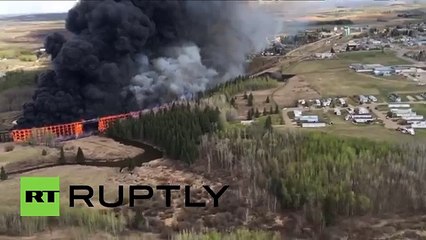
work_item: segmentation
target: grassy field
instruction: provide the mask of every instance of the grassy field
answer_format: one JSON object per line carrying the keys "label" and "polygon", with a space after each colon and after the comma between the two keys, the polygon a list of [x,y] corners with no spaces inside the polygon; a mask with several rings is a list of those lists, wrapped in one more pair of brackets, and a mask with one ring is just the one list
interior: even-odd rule
{"label": "grassy field", "polygon": [[368,74],[357,73],[349,69],[349,65],[355,63],[366,63],[364,64],[376,63],[386,65],[408,64],[406,61],[398,58],[391,51],[380,52],[382,51],[370,51],[368,52],[358,52],[342,53],[338,55],[338,59],[326,60],[304,61],[292,66],[288,69],[282,69],[287,73],[291,73],[298,74],[308,82],[316,90],[323,96],[346,96],[362,94],[368,94],[377,95],[381,98],[385,98],[390,92],[399,91],[417,91],[426,90],[426,86],[419,86],[414,83],[396,76],[386,77],[379,77]]}
{"label": "grassy field", "polygon": [[40,70],[25,70],[27,71],[20,70],[6,73],[6,77],[0,78],[0,92],[13,88],[19,88],[24,86],[28,86],[35,85],[36,81],[37,75],[43,71],[43,69],[38,69]]}
{"label": "grassy field", "polygon": [[426,104],[413,104],[411,105],[413,109],[413,111],[414,111],[420,115],[422,115],[426,116]]}

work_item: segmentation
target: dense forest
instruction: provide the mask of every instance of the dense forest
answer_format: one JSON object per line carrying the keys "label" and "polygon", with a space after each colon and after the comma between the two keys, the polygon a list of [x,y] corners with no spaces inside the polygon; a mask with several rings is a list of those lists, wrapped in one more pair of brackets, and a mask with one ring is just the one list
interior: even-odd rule
{"label": "dense forest", "polygon": [[265,130],[259,126],[246,129],[236,129],[223,131],[216,135],[204,136],[201,144],[200,159],[207,166],[205,170],[210,171],[213,165],[221,169],[228,170],[230,174],[246,178],[248,183],[245,187],[250,186],[251,199],[255,202],[260,199],[273,209],[301,209],[309,220],[317,226],[323,227],[334,222],[337,217],[359,215],[370,213],[384,213],[398,211],[413,211],[424,210],[426,197],[422,194],[425,190],[424,180],[426,148],[422,146],[402,146],[379,142],[370,141],[366,139],[342,138],[320,133],[298,133],[294,132],[280,133]]}
{"label": "dense forest", "polygon": [[194,105],[188,104],[172,104],[170,108],[161,110],[157,112],[152,111],[145,115],[135,118],[117,122],[108,129],[107,135],[111,137],[116,137],[141,140],[149,142],[157,146],[161,147],[165,154],[172,158],[182,160],[187,163],[192,163],[198,158],[198,145],[200,141],[200,137],[204,134],[213,132],[222,128],[219,119],[219,110],[206,106],[202,108],[200,105]]}
{"label": "dense forest", "polygon": [[295,132],[275,133],[270,126],[252,126],[248,128],[223,129],[219,120],[219,109],[187,104],[174,105],[168,109],[150,113],[138,119],[130,119],[117,123],[109,129],[108,134],[112,136],[144,140],[161,147],[168,156],[189,163],[196,162],[205,166],[207,172],[220,169],[248,181],[244,188],[249,186],[250,198],[255,202],[261,200],[268,203],[272,210],[282,209],[303,210],[309,220],[319,226],[330,224],[339,216],[350,216],[371,213],[385,213],[391,211],[416,211],[424,208],[426,197],[421,193],[426,190],[423,184],[425,178],[424,174],[426,150],[425,146],[398,145],[382,142],[376,142],[365,139],[343,138],[321,133],[303,133]]}

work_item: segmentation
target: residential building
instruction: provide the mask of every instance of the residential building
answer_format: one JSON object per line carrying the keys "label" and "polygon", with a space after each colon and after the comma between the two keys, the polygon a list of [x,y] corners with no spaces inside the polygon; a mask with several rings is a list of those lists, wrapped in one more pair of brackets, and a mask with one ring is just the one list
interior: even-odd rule
{"label": "residential building", "polygon": [[242,119],[241,124],[246,125],[250,125],[256,121],[253,120],[243,120]]}
{"label": "residential building", "polygon": [[370,114],[355,114],[351,116],[353,117],[351,118],[356,119],[373,119],[373,116]]}
{"label": "residential building", "polygon": [[412,117],[417,116],[417,113],[413,112],[410,112],[406,113],[396,113],[394,114],[398,117]]}
{"label": "residential building", "polygon": [[412,113],[412,109],[410,108],[406,108],[408,109],[390,109],[390,112],[397,114],[406,113]]}
{"label": "residential building", "polygon": [[369,100],[372,102],[377,102],[377,98],[374,96],[370,95],[369,97],[368,95]]}
{"label": "residential building", "polygon": [[423,120],[424,118],[424,116],[420,115],[415,115],[417,116],[414,116],[400,117],[404,120]]}
{"label": "residential building", "polygon": [[380,67],[378,68],[374,68],[373,72],[375,75],[382,76],[388,76],[392,74],[393,72],[394,74],[394,69],[391,67]]}
{"label": "residential building", "polygon": [[398,95],[393,93],[389,95],[389,99],[393,102],[399,102],[397,103],[401,102],[401,97]]}
{"label": "residential building", "polygon": [[299,121],[304,122],[319,122],[319,117],[316,115],[307,115],[303,116],[300,116],[298,119]]}
{"label": "residential building", "polygon": [[295,119],[298,119],[301,115],[302,117],[302,111],[300,110],[295,110],[293,111]]}
{"label": "residential building", "polygon": [[340,116],[341,114],[341,110],[339,108],[335,108],[334,111],[335,115]]}
{"label": "residential building", "polygon": [[402,103],[397,104],[399,103],[390,103],[389,105],[388,103],[388,108],[410,108],[410,104]]}
{"label": "residential building", "polygon": [[370,113],[369,109],[368,109],[364,107],[358,107],[356,112],[359,114],[366,114]]}
{"label": "residential building", "polygon": [[362,103],[367,103],[368,101],[368,97],[367,97],[363,95],[359,95],[359,102]]}
{"label": "residential building", "polygon": [[420,121],[422,122],[419,122],[411,124],[411,127],[414,128],[426,128],[426,122],[424,121]]}
{"label": "residential building", "polygon": [[355,118],[354,117],[353,122],[358,123],[368,123],[374,121],[374,119],[372,118]]}
{"label": "residential building", "polygon": [[305,128],[313,128],[322,127],[326,127],[326,123],[323,123],[318,122],[314,123],[302,123],[302,125],[301,126]]}
{"label": "residential building", "polygon": [[327,52],[325,53],[316,53],[313,55],[317,58],[322,59],[329,59],[335,57],[335,53]]}

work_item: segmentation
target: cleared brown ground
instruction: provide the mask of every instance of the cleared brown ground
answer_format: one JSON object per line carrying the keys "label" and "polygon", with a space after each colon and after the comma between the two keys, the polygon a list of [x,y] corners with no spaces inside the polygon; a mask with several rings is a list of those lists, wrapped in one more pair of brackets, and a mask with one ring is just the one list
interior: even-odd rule
{"label": "cleared brown ground", "polygon": [[281,107],[290,107],[295,106],[297,100],[302,99],[308,100],[309,99],[315,99],[320,98],[320,94],[316,91],[302,78],[298,76],[294,76],[288,80],[287,84],[277,89],[273,94],[273,100]]}
{"label": "cleared brown ground", "polygon": [[[420,8],[425,8],[426,6],[425,4],[406,4],[404,5],[389,5],[375,6],[360,8],[351,9],[349,8],[343,8],[323,11],[323,12],[311,14],[304,16],[298,17],[297,20],[304,21],[314,22],[323,21],[327,21],[339,19],[347,19],[352,21],[356,24],[384,25],[393,24],[400,24],[406,21],[415,20],[419,19],[399,18],[397,11],[402,11]],[[377,19],[385,20],[383,22],[379,22]]]}
{"label": "cleared brown ground", "polygon": [[[5,143],[0,143],[0,166],[3,166],[7,172],[13,172],[19,170],[32,168],[37,166],[50,165],[56,163],[59,158],[59,149],[41,146],[30,146],[25,144]],[[79,146],[81,148],[86,158],[92,160],[113,161],[123,159],[129,157],[131,158],[143,153],[143,149],[138,148],[121,144],[111,139],[97,136],[91,136],[89,137],[76,140],[68,141],[63,144],[65,156],[72,159],[76,154]],[[5,151],[5,147],[9,145],[15,146],[14,147],[13,151],[7,152]],[[41,152],[46,149],[47,155],[43,156]]]}

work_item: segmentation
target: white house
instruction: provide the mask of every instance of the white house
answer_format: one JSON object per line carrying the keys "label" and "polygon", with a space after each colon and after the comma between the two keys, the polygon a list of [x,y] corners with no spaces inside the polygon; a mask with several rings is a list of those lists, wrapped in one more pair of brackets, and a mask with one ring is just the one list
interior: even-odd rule
{"label": "white house", "polygon": [[343,105],[347,104],[346,103],[345,99],[341,98],[338,99],[340,104]]}
{"label": "white house", "polygon": [[368,101],[368,97],[367,97],[363,95],[359,95],[359,102],[362,103],[367,103]]}
{"label": "white house", "polygon": [[293,111],[295,118],[298,119],[301,115],[302,117],[302,111],[301,110],[297,110],[297,109]]}
{"label": "white house", "polygon": [[297,119],[299,119],[299,121],[306,122],[319,122],[319,117],[316,115],[307,115],[305,116],[301,116]]}
{"label": "white house", "polygon": [[339,108],[335,108],[334,111],[335,115],[340,116],[341,114],[341,110]]}
{"label": "white house", "polygon": [[241,124],[246,125],[250,125],[256,121],[254,120],[243,120],[242,119]]}
{"label": "white house", "polygon": [[425,117],[421,115],[418,115],[414,116],[410,116],[402,117],[403,120],[423,120],[424,118]]}
{"label": "white house", "polygon": [[302,125],[301,126],[305,128],[313,128],[322,127],[326,127],[326,123],[321,123],[318,122],[314,123],[302,123]]}
{"label": "white house", "polygon": [[417,113],[415,112],[410,112],[406,113],[396,113],[394,114],[398,117],[412,117],[417,116]]}
{"label": "white house", "polygon": [[367,123],[375,120],[371,118],[356,118],[352,120],[356,123]]}
{"label": "white house", "polygon": [[358,114],[367,114],[371,112],[366,108],[364,107],[358,107],[357,110]]}
{"label": "white house", "polygon": [[391,75],[394,71],[392,67],[380,67],[378,68],[374,68],[373,74],[374,73],[375,75],[384,76]]}
{"label": "white house", "polygon": [[321,101],[318,99],[315,100],[316,106],[320,107],[321,105]]}
{"label": "white house", "polygon": [[412,109],[411,108],[403,109],[395,108],[390,109],[391,112],[396,114],[401,113],[412,113]]}
{"label": "white house", "polygon": [[316,53],[313,55],[317,58],[322,59],[329,59],[334,57],[335,55],[335,53],[327,52],[325,53]]}
{"label": "white house", "polygon": [[388,104],[388,108],[410,108],[410,104],[401,103],[397,104],[399,103],[391,103],[393,104]]}
{"label": "white house", "polygon": [[369,100],[372,102],[377,102],[377,98],[374,96],[370,95],[369,97],[368,95]]}
{"label": "white house", "polygon": [[353,117],[351,118],[356,119],[373,119],[373,116],[370,114],[355,114],[351,116]]}
{"label": "white house", "polygon": [[414,128],[426,128],[426,122],[424,121],[420,121],[422,122],[419,122],[411,124],[411,127]]}

